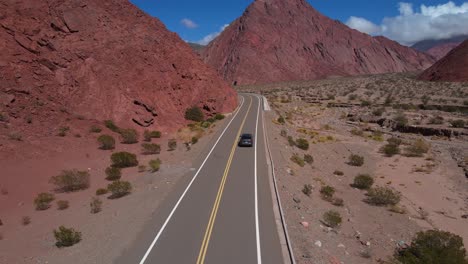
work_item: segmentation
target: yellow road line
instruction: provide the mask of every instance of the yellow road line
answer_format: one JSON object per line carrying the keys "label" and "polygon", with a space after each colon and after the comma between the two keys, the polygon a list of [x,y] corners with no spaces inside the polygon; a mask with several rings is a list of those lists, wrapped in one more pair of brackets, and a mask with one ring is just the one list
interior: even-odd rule
{"label": "yellow road line", "polygon": [[226,165],[222,179],[212,210],[204,237],[198,257],[196,264],[202,264],[204,263],[207,250],[217,213],[222,196],[224,189],[225,184],[227,177],[233,158],[236,148],[237,141],[240,136],[242,129],[244,126],[247,117],[250,111],[253,100],[251,96],[249,106],[239,129],[236,137],[234,141],[228,161]]}

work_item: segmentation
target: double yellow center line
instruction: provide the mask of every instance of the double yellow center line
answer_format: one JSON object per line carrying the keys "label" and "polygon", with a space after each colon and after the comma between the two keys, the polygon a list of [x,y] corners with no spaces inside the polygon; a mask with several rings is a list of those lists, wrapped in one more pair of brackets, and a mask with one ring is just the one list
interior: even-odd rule
{"label": "double yellow center line", "polygon": [[202,264],[204,263],[208,246],[212,232],[216,217],[219,206],[223,193],[227,177],[233,158],[236,148],[237,141],[240,136],[241,132],[243,128],[247,117],[250,111],[253,99],[250,96],[250,102],[246,113],[244,117],[233,144],[229,158],[226,166],[224,172],[218,191],[212,210],[206,230],[196,264]]}

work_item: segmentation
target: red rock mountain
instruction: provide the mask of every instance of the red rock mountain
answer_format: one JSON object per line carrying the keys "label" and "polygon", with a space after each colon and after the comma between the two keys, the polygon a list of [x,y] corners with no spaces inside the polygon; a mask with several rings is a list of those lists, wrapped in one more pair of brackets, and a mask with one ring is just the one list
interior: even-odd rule
{"label": "red rock mountain", "polygon": [[304,0],[257,0],[246,9],[243,15],[228,26],[223,33],[208,45],[203,54],[204,61],[211,65],[228,81],[239,84],[252,84],[294,80],[315,79],[335,75],[345,76],[350,75],[421,70],[431,66],[434,61],[432,57],[382,37],[375,38],[352,29],[338,21],[326,17],[314,9]]}
{"label": "red rock mountain", "polygon": [[429,54],[439,60],[449,53],[453,49],[463,42],[464,40],[468,39],[468,35],[460,35],[449,38],[443,39],[434,40],[436,39],[429,39],[418,42],[411,46],[412,48]]}
{"label": "red rock mountain", "polygon": [[436,81],[468,82],[468,40],[466,40],[457,47],[451,51],[443,58],[437,62],[431,67],[422,73],[419,78],[423,80]]}
{"label": "red rock mountain", "polygon": [[171,131],[184,124],[184,113],[186,108],[195,105],[202,107],[208,112],[231,112],[237,104],[237,93],[208,66],[192,52],[191,48],[174,33],[169,32],[159,20],[144,13],[126,0],[5,0],[0,2],[0,111],[16,119],[31,115],[41,122],[45,122],[58,112],[68,112],[87,118],[100,120],[113,119],[117,124],[128,125],[137,123],[141,126]]}

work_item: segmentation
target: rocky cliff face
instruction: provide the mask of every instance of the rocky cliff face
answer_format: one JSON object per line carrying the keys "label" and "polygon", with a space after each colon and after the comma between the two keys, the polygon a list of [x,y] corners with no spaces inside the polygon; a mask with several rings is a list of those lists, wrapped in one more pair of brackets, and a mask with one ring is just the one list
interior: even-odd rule
{"label": "rocky cliff face", "polygon": [[30,115],[37,116],[35,120],[48,121],[60,112],[67,112],[87,118],[100,120],[111,119],[118,124],[172,130],[184,124],[184,110],[196,104],[209,113],[232,111],[237,104],[237,94],[212,69],[205,65],[177,35],[168,31],[160,21],[145,14],[126,0],[42,0],[7,0],[0,2],[0,112],[16,119]]}
{"label": "rocky cliff face", "polygon": [[427,50],[426,52],[431,55],[438,60],[442,59],[445,56],[452,50],[456,47],[461,44],[461,42],[457,42],[455,43],[446,43],[435,46]]}
{"label": "rocky cliff face", "polygon": [[344,76],[362,74],[411,71],[424,69],[430,66],[435,61],[432,57],[414,50],[382,37],[375,38],[352,29],[338,21],[327,18],[314,9],[304,0],[257,0],[247,8],[242,16],[235,21],[216,39],[210,43],[203,53],[204,61],[211,65],[228,81],[239,84],[251,84],[295,80],[314,79],[337,75]]}
{"label": "rocky cliff face", "polygon": [[418,42],[411,46],[412,48],[429,54],[439,60],[449,53],[453,49],[463,42],[464,40],[468,39],[468,35],[460,35],[449,38],[443,39],[434,40],[436,39],[429,39]]}
{"label": "rocky cliff face", "polygon": [[468,82],[468,39],[461,44],[457,47],[451,51],[443,58],[437,62],[431,67],[422,73],[419,78],[423,80],[436,81]]}

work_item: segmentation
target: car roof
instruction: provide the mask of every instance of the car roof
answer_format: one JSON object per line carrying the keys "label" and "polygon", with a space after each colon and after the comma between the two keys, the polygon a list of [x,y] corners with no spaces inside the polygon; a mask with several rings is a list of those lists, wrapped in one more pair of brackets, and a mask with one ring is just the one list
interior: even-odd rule
{"label": "car roof", "polygon": [[246,134],[242,134],[241,137],[244,138],[252,138],[252,134],[244,133]]}

